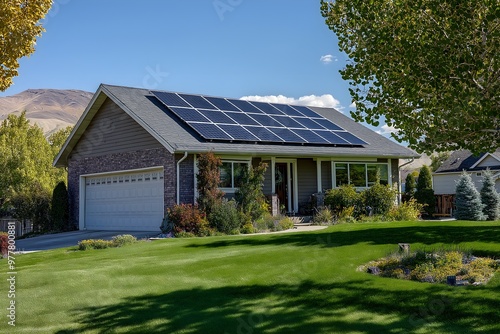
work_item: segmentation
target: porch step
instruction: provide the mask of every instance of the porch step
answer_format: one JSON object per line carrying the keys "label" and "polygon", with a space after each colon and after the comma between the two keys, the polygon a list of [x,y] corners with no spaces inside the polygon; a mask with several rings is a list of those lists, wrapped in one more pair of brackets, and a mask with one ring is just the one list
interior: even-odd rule
{"label": "porch step", "polygon": [[292,217],[288,217],[293,221],[294,225],[295,226],[307,226],[312,225],[312,216],[290,216]]}

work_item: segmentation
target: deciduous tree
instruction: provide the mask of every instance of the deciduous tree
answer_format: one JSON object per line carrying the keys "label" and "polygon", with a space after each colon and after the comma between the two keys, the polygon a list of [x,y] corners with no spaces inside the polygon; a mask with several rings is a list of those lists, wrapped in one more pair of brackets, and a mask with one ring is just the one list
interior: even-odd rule
{"label": "deciduous tree", "polygon": [[475,153],[493,151],[500,145],[500,8],[498,0],[461,1],[457,0],[379,0],[375,1],[357,0],[321,1],[321,10],[328,26],[338,37],[340,50],[346,53],[350,60],[344,69],[340,71],[344,79],[349,81],[351,97],[356,104],[356,110],[351,114],[355,119],[376,126],[385,118],[388,125],[396,127],[400,130],[392,135],[396,140],[408,142],[410,146],[420,152],[447,151],[459,149],[468,149]]}
{"label": "deciduous tree", "polygon": [[0,5],[0,91],[3,91],[12,85],[12,78],[18,75],[19,59],[24,56],[28,56],[35,51],[36,38],[40,36],[44,30],[39,21],[43,19],[48,12],[52,4],[52,0],[1,0]]}

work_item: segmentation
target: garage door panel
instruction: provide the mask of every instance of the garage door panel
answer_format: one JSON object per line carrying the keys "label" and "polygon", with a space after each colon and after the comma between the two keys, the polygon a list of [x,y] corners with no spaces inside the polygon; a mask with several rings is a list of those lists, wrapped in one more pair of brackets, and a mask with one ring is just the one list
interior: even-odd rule
{"label": "garage door panel", "polygon": [[126,230],[149,231],[158,230],[164,215],[164,194],[163,171],[156,171],[152,173],[134,173],[115,175],[104,177],[86,178],[85,224],[87,229],[92,230]]}

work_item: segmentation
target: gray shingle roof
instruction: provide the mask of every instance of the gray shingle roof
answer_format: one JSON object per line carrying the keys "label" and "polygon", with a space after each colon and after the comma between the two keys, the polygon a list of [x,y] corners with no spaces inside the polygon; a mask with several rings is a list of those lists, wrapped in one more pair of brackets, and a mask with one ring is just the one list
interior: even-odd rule
{"label": "gray shingle roof", "polygon": [[[358,123],[334,109],[328,108],[312,108],[312,109],[368,143],[363,147],[339,147],[314,145],[309,146],[280,144],[268,144],[209,142],[203,139],[159,101],[146,89],[108,85],[102,84],[98,91],[103,93],[110,98],[121,107],[158,140],[171,152],[185,152],[194,153],[212,151],[223,154],[268,155],[278,156],[325,157],[343,156],[351,157],[406,158],[419,157],[417,153],[386,138]],[[56,159],[55,165],[63,165],[69,153],[90,120],[81,119],[77,124],[72,134]],[[96,107],[89,106],[82,117],[95,113]],[[85,125],[80,129],[76,129],[81,124]],[[101,102],[102,98],[92,100]]]}
{"label": "gray shingle roof", "polygon": [[204,140],[174,115],[146,89],[132,88],[119,86],[103,85],[104,91],[112,95],[112,97],[120,101],[147,124],[156,133],[165,139],[176,152],[197,152],[210,150],[223,153],[239,153],[312,156],[333,156],[337,155],[360,156],[372,156],[394,158],[407,158],[420,156],[413,151],[395,143],[360,124],[332,108],[319,108],[313,107],[312,109],[370,144],[363,147],[299,146],[295,145],[269,144],[230,143],[208,142]]}
{"label": "gray shingle roof", "polygon": [[[473,171],[486,169],[486,167],[479,167],[471,168],[474,164],[484,157],[485,153],[475,156],[470,151],[466,150],[459,150],[453,152],[447,160],[437,169],[435,173],[441,173],[460,172],[464,170]],[[492,154],[500,159],[500,147]],[[490,166],[490,169],[500,169],[500,164],[498,167]]]}

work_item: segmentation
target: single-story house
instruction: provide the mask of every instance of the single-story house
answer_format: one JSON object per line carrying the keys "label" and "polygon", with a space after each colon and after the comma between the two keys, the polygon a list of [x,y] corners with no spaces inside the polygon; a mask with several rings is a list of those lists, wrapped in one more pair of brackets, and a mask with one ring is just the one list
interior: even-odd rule
{"label": "single-story house", "polygon": [[495,182],[495,189],[500,193],[500,147],[492,153],[485,153],[477,155],[473,155],[469,150],[461,150],[453,152],[450,156],[433,174],[433,187],[436,195],[455,195],[456,181],[458,181],[463,171],[466,171],[471,177],[478,191],[482,189],[483,176],[483,172],[488,168],[492,171]]}
{"label": "single-story house", "polygon": [[229,196],[236,191],[238,170],[264,161],[268,164],[263,189],[265,194],[276,196],[287,212],[298,213],[313,194],[350,182],[362,190],[374,183],[376,172],[380,172],[381,182],[399,185],[399,160],[419,157],[416,153],[376,133],[334,109],[273,104],[197,95],[155,91],[103,84],[98,89],[54,161],[55,167],[68,167],[68,187],[70,206],[70,223],[79,229],[100,230],[158,230],[167,209],[177,203],[196,203],[197,154],[212,151],[222,159],[221,188]]}

